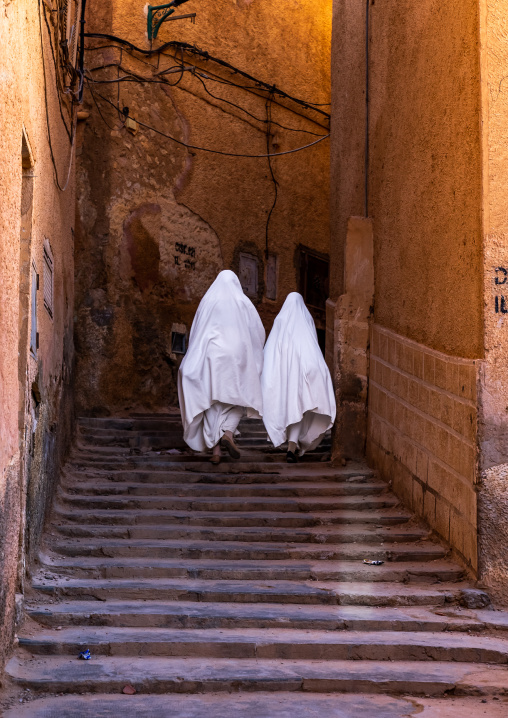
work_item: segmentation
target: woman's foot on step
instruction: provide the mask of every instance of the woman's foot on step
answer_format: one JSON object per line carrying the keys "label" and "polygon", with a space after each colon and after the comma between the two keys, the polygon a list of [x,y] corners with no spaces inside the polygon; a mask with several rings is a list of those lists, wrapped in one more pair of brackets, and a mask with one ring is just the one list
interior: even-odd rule
{"label": "woman's foot on step", "polygon": [[288,449],[286,459],[287,463],[296,463],[298,462],[298,458],[296,454],[292,451],[289,451]]}
{"label": "woman's foot on step", "polygon": [[234,459],[240,459],[241,454],[233,439],[225,433],[222,438],[220,443],[222,447],[226,449],[230,456]]}

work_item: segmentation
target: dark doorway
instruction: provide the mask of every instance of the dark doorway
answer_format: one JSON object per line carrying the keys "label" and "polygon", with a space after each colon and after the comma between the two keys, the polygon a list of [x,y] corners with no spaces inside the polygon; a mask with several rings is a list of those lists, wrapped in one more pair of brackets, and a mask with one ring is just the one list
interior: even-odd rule
{"label": "dark doorway", "polygon": [[299,253],[299,289],[309,310],[315,321],[319,344],[324,356],[325,350],[326,324],[326,301],[328,297],[329,279],[329,255],[319,253],[300,244]]}

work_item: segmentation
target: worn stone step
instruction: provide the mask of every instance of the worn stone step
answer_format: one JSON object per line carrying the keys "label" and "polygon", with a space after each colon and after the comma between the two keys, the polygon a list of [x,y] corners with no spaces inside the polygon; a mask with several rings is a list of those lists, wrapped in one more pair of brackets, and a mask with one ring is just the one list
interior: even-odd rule
{"label": "worn stone step", "polygon": [[45,579],[54,574],[71,575],[75,577],[106,578],[122,578],[126,576],[133,578],[194,578],[210,580],[241,580],[344,581],[399,581],[405,584],[412,582],[435,581],[451,582],[461,580],[464,576],[464,569],[448,561],[412,562],[391,562],[378,566],[367,565],[360,561],[325,561],[303,562],[294,560],[284,561],[222,561],[187,559],[179,560],[144,558],[92,558],[87,556],[67,559],[52,555],[43,555],[40,559],[42,565],[36,575]]}
{"label": "worn stone step", "polygon": [[187,446],[181,434],[165,434],[161,432],[160,435],[149,434],[143,435],[139,435],[138,433],[130,432],[130,436],[100,436],[90,433],[81,431],[79,435],[79,445],[94,450],[100,447],[108,447],[112,449],[119,447],[129,448],[141,445],[150,446],[153,450],[170,449],[187,449]]}
{"label": "worn stone step", "polygon": [[57,603],[44,604],[38,603],[26,605],[30,617],[42,625],[51,627],[76,626],[162,627],[171,628],[291,628],[315,630],[396,631],[435,631],[479,632],[498,627],[499,615],[503,620],[504,627],[508,626],[508,613],[486,610],[471,611],[457,606],[443,607],[385,607],[306,604],[244,603],[215,602],[134,600],[133,601],[109,600],[104,601],[90,600],[63,600]]}
{"label": "worn stone step", "polygon": [[332,582],[316,581],[304,582],[271,580],[266,582],[247,580],[241,581],[181,579],[132,579],[44,578],[36,577],[33,582],[33,589],[49,595],[82,598],[93,597],[98,600],[117,599],[140,599],[144,598],[183,601],[269,602],[311,604],[393,606],[443,605],[457,600],[464,585],[460,583],[438,583],[434,585],[402,584],[389,582],[364,583],[356,582]]}
{"label": "worn stone step", "polygon": [[187,539],[204,541],[230,541],[277,542],[286,541],[294,543],[327,544],[369,542],[376,540],[380,542],[405,542],[420,541],[429,537],[430,531],[416,526],[388,526],[380,528],[362,524],[357,526],[341,525],[312,527],[308,528],[294,527],[260,527],[256,526],[241,528],[237,526],[193,526],[165,523],[156,524],[124,525],[108,525],[91,523],[96,519],[90,512],[88,524],[80,524],[70,523],[54,525],[51,534],[58,534],[72,538],[90,538],[94,537],[160,540]]}
{"label": "worn stone step", "polygon": [[70,481],[61,487],[66,493],[72,495],[119,496],[163,496],[204,498],[219,497],[232,499],[241,497],[266,498],[297,498],[355,496],[375,496],[388,491],[387,484],[383,482],[355,483],[309,482],[305,483],[261,484],[232,484],[174,483],[170,484],[152,483],[119,482],[115,483],[95,480],[71,484]]}
{"label": "worn stone step", "polygon": [[120,524],[129,526],[158,524],[162,521],[174,524],[220,527],[234,526],[247,527],[251,526],[258,527],[268,526],[277,527],[297,527],[339,525],[345,529],[350,525],[354,531],[357,526],[396,526],[408,524],[412,515],[404,509],[382,509],[369,511],[351,510],[344,510],[325,512],[314,511],[309,513],[295,512],[240,512],[174,511],[156,508],[139,510],[131,509],[98,509],[94,507],[93,511],[56,503],[52,509],[56,521],[65,521],[84,525],[88,523],[115,525]]}
{"label": "worn stone step", "polygon": [[365,559],[399,561],[429,561],[443,557],[448,553],[444,547],[430,542],[412,543],[387,543],[383,544],[369,543],[319,544],[262,542],[166,540],[130,539],[110,539],[98,537],[95,541],[88,539],[55,539],[49,544],[53,551],[63,556],[120,557],[180,558],[201,558],[243,560],[282,560],[286,559],[343,560],[359,561]]}
{"label": "worn stone step", "polygon": [[[145,694],[129,696],[105,694],[79,695],[41,698],[5,711],[4,718],[108,718],[205,718],[229,718],[233,716],[244,718],[407,718],[416,709],[414,703],[407,699],[381,695],[343,695],[294,692],[250,693],[208,693],[204,695],[167,695]],[[455,699],[454,706],[447,705],[447,718],[463,718],[467,715],[474,716],[479,698]],[[496,713],[490,718],[506,718],[502,712]],[[457,700],[461,701],[456,713],[454,709]],[[474,701],[471,706],[463,701]],[[427,702],[440,699],[427,699]]]}
{"label": "worn stone step", "polygon": [[[137,467],[141,467],[145,469],[164,469],[169,470],[180,467],[185,464],[187,468],[204,471],[213,466],[210,461],[210,454],[197,454],[183,453],[179,455],[169,455],[164,453],[150,452],[140,454],[130,453],[131,449],[104,447],[102,454],[98,453],[101,446],[89,451],[84,445],[69,457],[69,465],[77,467],[93,468],[98,466],[106,470],[131,469]],[[213,468],[217,471],[224,471],[226,467],[233,466],[236,472],[249,473],[257,473],[263,470],[263,466],[278,469],[287,466],[284,453],[279,451],[271,453],[254,449],[244,449],[240,460],[236,460],[223,453],[220,464]],[[324,458],[329,452],[307,452],[298,465],[304,468],[314,468],[318,462],[326,465]]]}
{"label": "worn stone step", "polygon": [[134,497],[126,496],[77,496],[60,490],[59,501],[77,508],[102,509],[115,509],[119,508],[142,509],[156,508],[161,509],[204,511],[267,511],[290,512],[331,511],[343,509],[353,509],[367,511],[371,509],[392,508],[399,505],[399,499],[388,493],[377,496],[302,497],[298,498],[243,497],[237,498],[222,497],[208,498],[204,497],[138,496]]}
{"label": "worn stone step", "polygon": [[66,471],[61,484],[65,486],[90,481],[121,483],[126,482],[160,484],[224,484],[229,485],[274,484],[278,485],[289,483],[303,485],[317,481],[321,482],[361,484],[374,482],[378,479],[373,472],[341,471],[319,466],[311,468],[305,467],[301,469],[289,471],[289,465],[276,470],[267,465],[262,473],[243,474],[233,470],[236,466],[231,463],[229,472],[221,472],[220,467],[215,473],[211,472],[192,471],[185,467],[170,471],[160,470],[145,471],[140,468],[136,470],[102,471],[99,467],[84,471]]}
{"label": "worn stone step", "polygon": [[76,655],[88,647],[94,656],[161,656],[201,658],[340,660],[395,661],[449,661],[500,664],[508,664],[508,641],[493,637],[441,632],[410,632],[310,631],[291,629],[186,629],[91,627],[69,627],[57,632],[40,630],[31,635],[22,632],[19,637],[19,647],[35,655]]}
{"label": "worn stone step", "polygon": [[50,690],[54,692],[121,692],[126,683],[132,684],[140,693],[196,693],[239,690],[371,693],[399,693],[415,695],[441,695],[452,692],[456,695],[487,694],[504,694],[508,687],[508,669],[503,666],[482,667],[474,663],[427,661],[341,661],[222,659],[164,658],[100,657],[86,662],[67,657],[38,657],[26,663],[15,656],[7,665],[7,674],[19,685],[36,690]]}

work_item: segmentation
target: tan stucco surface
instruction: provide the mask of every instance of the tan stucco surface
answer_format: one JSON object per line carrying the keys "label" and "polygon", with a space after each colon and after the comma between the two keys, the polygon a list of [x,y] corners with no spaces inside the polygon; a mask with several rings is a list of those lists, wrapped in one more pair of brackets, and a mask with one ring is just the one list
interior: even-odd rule
{"label": "tan stucco surface", "polygon": [[[476,371],[484,352],[483,329],[483,261],[482,216],[483,181],[480,54],[480,8],[474,0],[457,3],[428,0],[419,3],[387,1],[368,4],[368,83],[366,77],[367,3],[335,0],[332,54],[331,222],[332,298],[339,305],[345,299],[343,283],[347,224],[352,215],[363,214],[372,220],[374,247],[374,289],[370,354],[365,361],[369,382],[369,420],[366,438],[368,458],[393,485],[399,496],[451,545],[466,564],[477,569],[476,522]],[[394,356],[382,358],[372,341],[383,332],[388,333]],[[333,349],[336,363],[350,350],[350,342],[337,336]],[[337,451],[347,446],[347,427],[341,437],[334,435]],[[464,380],[458,383],[457,367],[466,367]],[[339,418],[344,414],[344,404],[339,405]],[[434,376],[433,361],[441,368]],[[359,413],[362,394],[356,396]],[[422,355],[428,367],[424,375]]]}
{"label": "tan stucco surface", "polygon": [[419,3],[390,1],[371,6],[371,120],[370,195],[369,212],[374,218],[376,287],[375,304],[376,321],[405,336],[451,355],[472,358],[482,356],[481,187],[479,39],[478,6],[476,0],[466,0],[460,3],[429,0]]}
{"label": "tan stucco surface", "polygon": [[[376,281],[375,310],[376,321],[404,336],[451,355],[472,358],[482,356],[481,191],[479,36],[477,3],[472,0],[459,3],[427,1],[420,3],[390,1],[370,5],[369,62],[369,93],[370,97],[368,215],[373,218]],[[334,8],[333,79],[332,196],[332,251],[338,255],[332,271],[332,285],[337,295],[341,290],[343,248],[348,216],[365,213],[365,4],[336,0]]]}
{"label": "tan stucco surface", "polygon": [[[55,187],[48,145],[37,4],[22,1],[15,3],[3,2],[0,8],[0,34],[2,45],[0,57],[0,185],[1,189],[0,218],[0,543],[0,666],[10,645],[13,630],[14,594],[22,588],[25,554],[35,550],[55,476],[54,470],[70,429],[68,392],[72,355],[72,239],[74,184],[71,178],[68,190],[62,194]],[[36,264],[40,279],[37,317],[40,342],[37,358],[30,356],[26,333],[31,328],[20,298],[20,277],[28,281],[32,260]],[[48,76],[48,98],[54,152],[61,178],[67,173],[70,145],[60,121],[48,44],[46,59]],[[26,230],[31,239],[20,254],[20,240],[22,208],[22,140],[24,130],[32,155],[32,167],[25,170],[33,195],[31,220],[26,220]],[[44,240],[49,241],[54,257],[54,318],[50,317],[43,305],[42,255]],[[40,392],[40,407],[36,411],[31,386],[35,380]]]}

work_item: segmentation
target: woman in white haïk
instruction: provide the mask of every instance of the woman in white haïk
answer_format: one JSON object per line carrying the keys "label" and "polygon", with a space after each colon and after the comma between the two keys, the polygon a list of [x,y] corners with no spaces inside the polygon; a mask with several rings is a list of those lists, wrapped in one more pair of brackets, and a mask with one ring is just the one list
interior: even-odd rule
{"label": "woman in white ha\u00efk", "polygon": [[336,412],[336,403],[330,374],[319,347],[315,325],[301,295],[295,292],[289,294],[275,321],[264,350],[264,364],[262,376],[263,406],[263,420],[272,443],[277,447],[288,441],[287,461],[291,463],[297,462],[297,449],[300,456],[317,446],[325,433],[334,423]]}
{"label": "woman in white ha\u00efk", "polygon": [[213,448],[211,462],[217,465],[220,461],[220,445],[224,447],[233,458],[240,458],[240,453],[234,441],[234,434],[240,420],[245,413],[249,416],[262,416],[262,398],[260,378],[263,362],[264,327],[253,304],[244,294],[238,277],[232,271],[226,270],[220,273],[201,300],[191,327],[188,350],[180,366],[178,378],[178,393],[186,443],[195,451],[203,451],[207,448]]}

